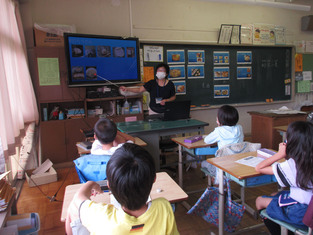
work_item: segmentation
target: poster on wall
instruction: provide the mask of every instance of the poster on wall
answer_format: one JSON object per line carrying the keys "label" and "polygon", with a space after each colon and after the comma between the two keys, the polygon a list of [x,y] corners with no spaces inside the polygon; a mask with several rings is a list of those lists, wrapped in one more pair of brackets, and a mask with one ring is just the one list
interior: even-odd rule
{"label": "poster on wall", "polygon": [[170,70],[169,79],[170,80],[185,79],[185,65],[176,65],[174,66],[169,66]]}
{"label": "poster on wall", "polygon": [[185,54],[184,50],[167,50],[167,63],[170,64],[184,64],[185,62]]}
{"label": "poster on wall", "polygon": [[145,45],[144,48],[144,61],[147,62],[163,62],[163,46],[153,46]]}
{"label": "poster on wall", "polygon": [[186,93],[186,83],[183,79],[182,81],[173,81],[175,87],[176,93],[176,95],[185,95]]}
{"label": "poster on wall", "polygon": [[214,80],[229,80],[229,67],[214,67],[213,71],[214,75],[213,73]]}
{"label": "poster on wall", "polygon": [[237,64],[251,64],[252,62],[252,51],[237,51]]}
{"label": "poster on wall", "polygon": [[203,64],[205,63],[205,54],[204,50],[188,50],[188,63],[192,64],[196,63]]}
{"label": "poster on wall", "polygon": [[246,67],[237,67],[237,78],[238,80],[243,79],[252,79],[252,67],[250,66]]}
{"label": "poster on wall", "polygon": [[214,98],[229,98],[230,90],[230,86],[228,85],[214,85]]}
{"label": "poster on wall", "polygon": [[214,51],[213,53],[213,57],[214,65],[224,65],[229,64],[229,52],[227,51]]}
{"label": "poster on wall", "polygon": [[204,78],[204,65],[188,65],[187,71],[188,79],[195,79]]}
{"label": "poster on wall", "polygon": [[241,39],[241,44],[252,44],[253,42],[253,24],[242,24],[241,27],[241,31],[240,35]]}

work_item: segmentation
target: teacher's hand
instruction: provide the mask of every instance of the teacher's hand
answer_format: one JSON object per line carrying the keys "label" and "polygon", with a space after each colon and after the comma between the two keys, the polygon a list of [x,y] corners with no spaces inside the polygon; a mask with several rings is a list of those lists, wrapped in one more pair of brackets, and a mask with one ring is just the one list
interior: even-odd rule
{"label": "teacher's hand", "polygon": [[161,100],[160,104],[163,105],[165,105],[166,102],[164,98],[163,100]]}
{"label": "teacher's hand", "polygon": [[126,90],[127,92],[127,88],[124,86],[120,86],[119,90],[120,88],[120,90],[125,92]]}

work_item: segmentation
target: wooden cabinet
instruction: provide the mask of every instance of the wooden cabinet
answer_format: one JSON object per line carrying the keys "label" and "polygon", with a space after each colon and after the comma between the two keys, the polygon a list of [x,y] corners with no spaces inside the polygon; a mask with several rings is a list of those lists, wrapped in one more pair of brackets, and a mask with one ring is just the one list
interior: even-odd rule
{"label": "wooden cabinet", "polygon": [[[115,122],[123,122],[129,118],[136,120],[143,120],[142,97],[141,95],[129,97],[126,99],[133,104],[140,104],[139,113],[123,114],[117,111],[117,106],[123,103],[126,98],[122,96],[92,99],[86,99],[86,87],[74,88],[67,87],[67,70],[65,56],[65,52],[63,47],[38,47],[30,50],[30,69],[37,99],[40,116],[40,129],[41,159],[42,162],[49,158],[54,163],[61,163],[73,161],[78,155],[76,143],[84,140],[84,136],[79,130],[91,130],[99,118],[99,116],[88,116],[88,111],[97,107],[103,108],[103,114]],[[40,86],[38,67],[38,58],[57,58],[59,63],[60,85]],[[65,120],[50,120],[49,115],[56,106],[65,113]],[[77,118],[67,119],[66,114],[69,109],[83,110],[84,114],[84,118]],[[43,109],[47,109],[47,120],[44,119]]]}
{"label": "wooden cabinet", "polygon": [[282,137],[277,130],[274,129],[274,127],[288,125],[292,122],[297,121],[305,121],[307,114],[278,114],[262,112],[248,112],[251,116],[251,128],[252,142],[257,143],[261,143],[262,148],[268,148],[278,150],[279,143],[283,142],[282,141]]}

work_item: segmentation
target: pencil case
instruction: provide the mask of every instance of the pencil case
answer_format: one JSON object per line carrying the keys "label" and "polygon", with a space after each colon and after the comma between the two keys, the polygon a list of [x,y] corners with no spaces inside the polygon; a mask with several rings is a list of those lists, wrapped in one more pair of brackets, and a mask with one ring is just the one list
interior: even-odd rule
{"label": "pencil case", "polygon": [[198,141],[202,139],[202,135],[197,135],[195,136],[189,137],[185,139],[184,140],[185,143],[193,143]]}

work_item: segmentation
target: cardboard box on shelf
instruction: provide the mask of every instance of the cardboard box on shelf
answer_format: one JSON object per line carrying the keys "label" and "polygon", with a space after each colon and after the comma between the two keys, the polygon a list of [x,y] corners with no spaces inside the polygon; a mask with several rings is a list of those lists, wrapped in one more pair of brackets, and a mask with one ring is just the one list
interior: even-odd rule
{"label": "cardboard box on shelf", "polygon": [[64,25],[44,24],[39,24],[35,23],[34,25],[34,29],[35,45],[38,47],[43,46],[58,47],[62,47],[64,46],[64,42],[63,33],[66,32],[74,33],[76,30],[75,31],[75,26],[68,25]]}
{"label": "cardboard box on shelf", "polygon": [[37,168],[32,170],[28,170],[25,172],[26,178],[27,181],[30,187],[35,187],[33,186],[45,184],[57,181],[57,173],[53,167],[51,166],[53,165],[51,161],[48,158],[42,165]]}

